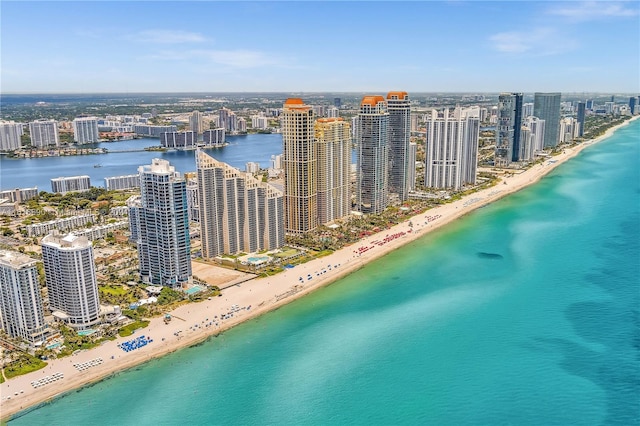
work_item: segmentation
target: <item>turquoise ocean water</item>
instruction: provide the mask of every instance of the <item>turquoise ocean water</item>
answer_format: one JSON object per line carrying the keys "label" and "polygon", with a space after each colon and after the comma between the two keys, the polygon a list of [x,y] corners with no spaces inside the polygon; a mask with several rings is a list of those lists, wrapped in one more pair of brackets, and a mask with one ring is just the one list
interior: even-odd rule
{"label": "turquoise ocean water", "polygon": [[333,285],[202,344],[159,359],[59,399],[15,419],[10,425],[70,425],[310,424],[556,425],[639,424],[640,414],[640,120],[564,164],[538,184],[484,208],[401,249]]}

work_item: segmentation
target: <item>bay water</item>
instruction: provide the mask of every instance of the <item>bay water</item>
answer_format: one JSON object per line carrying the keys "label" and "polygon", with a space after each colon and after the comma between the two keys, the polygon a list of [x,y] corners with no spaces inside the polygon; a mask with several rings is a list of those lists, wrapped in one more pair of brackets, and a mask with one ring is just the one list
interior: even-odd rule
{"label": "bay water", "polygon": [[[159,139],[143,138],[132,140],[83,145],[82,148],[105,148],[111,152],[106,154],[20,159],[11,159],[0,155],[0,189],[4,190],[37,186],[40,191],[51,191],[50,178],[81,175],[89,175],[93,186],[104,187],[104,177],[137,174],[139,166],[150,164],[153,158],[161,158],[167,160],[181,173],[195,171],[195,151],[140,151],[147,147],[160,146]],[[241,170],[245,170],[246,162],[258,162],[262,168],[269,168],[271,156],[282,154],[282,138],[280,134],[252,134],[244,136],[227,136],[228,146],[217,148],[209,148],[205,151],[215,158]],[[139,150],[132,152],[114,152],[126,150]]]}
{"label": "bay water", "polygon": [[15,418],[10,425],[67,425],[71,424],[162,425],[236,424],[241,425],[379,425],[560,425],[636,424],[640,423],[640,123],[636,121],[562,165],[537,184],[483,208],[396,251],[337,282],[269,314],[243,324],[219,336],[69,394]]}

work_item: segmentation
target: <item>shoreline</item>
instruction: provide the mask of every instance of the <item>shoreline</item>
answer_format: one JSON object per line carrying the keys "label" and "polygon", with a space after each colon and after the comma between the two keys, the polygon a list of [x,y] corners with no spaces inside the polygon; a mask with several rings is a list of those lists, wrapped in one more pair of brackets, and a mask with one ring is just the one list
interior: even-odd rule
{"label": "shoreline", "polygon": [[[194,346],[241,323],[258,317],[345,277],[386,254],[454,221],[477,209],[534,184],[561,164],[576,156],[585,148],[612,136],[615,131],[640,117],[636,116],[607,130],[605,134],[570,148],[565,148],[562,153],[511,177],[500,177],[501,182],[494,186],[474,193],[454,202],[433,208],[388,229],[367,237],[352,245],[343,248],[327,256],[313,260],[268,278],[258,278],[227,288],[220,297],[179,307],[171,312],[174,319],[165,325],[162,318],[153,318],[147,328],[137,331],[134,335],[106,342],[99,347],[65,358],[50,360],[44,369],[10,379],[0,385],[2,421],[8,421],[17,413],[30,411],[77,389],[116,375],[133,367],[183,348]],[[119,347],[120,343],[131,341],[139,336],[151,337],[153,342],[127,353]],[[31,382],[61,372],[64,378],[35,389]],[[79,369],[73,364],[88,363],[96,358],[105,361],[85,369]]]}

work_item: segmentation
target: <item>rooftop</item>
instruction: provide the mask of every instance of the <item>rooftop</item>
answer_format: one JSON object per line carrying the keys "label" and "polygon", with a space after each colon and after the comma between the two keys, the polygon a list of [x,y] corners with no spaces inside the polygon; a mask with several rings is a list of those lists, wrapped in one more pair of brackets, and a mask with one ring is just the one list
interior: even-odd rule
{"label": "rooftop", "polygon": [[24,254],[17,252],[6,250],[0,250],[0,265],[10,267],[14,269],[33,265],[38,261]]}
{"label": "rooftop", "polygon": [[370,105],[368,106],[374,107],[380,102],[385,102],[385,100],[382,96],[378,95],[373,95],[369,96],[364,96],[361,102],[361,106]]}
{"label": "rooftop", "polygon": [[403,91],[392,91],[387,94],[387,98],[388,100],[393,99],[401,100],[405,100],[409,97],[408,96],[407,92]]}

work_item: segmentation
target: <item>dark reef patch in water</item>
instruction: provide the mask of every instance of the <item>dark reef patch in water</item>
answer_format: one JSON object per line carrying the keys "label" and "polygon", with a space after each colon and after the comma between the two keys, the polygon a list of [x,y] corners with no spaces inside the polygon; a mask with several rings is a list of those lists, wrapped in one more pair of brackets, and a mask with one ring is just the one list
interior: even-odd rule
{"label": "dark reef patch in water", "polygon": [[488,259],[502,259],[505,258],[501,255],[497,253],[481,252],[477,252],[478,257]]}

